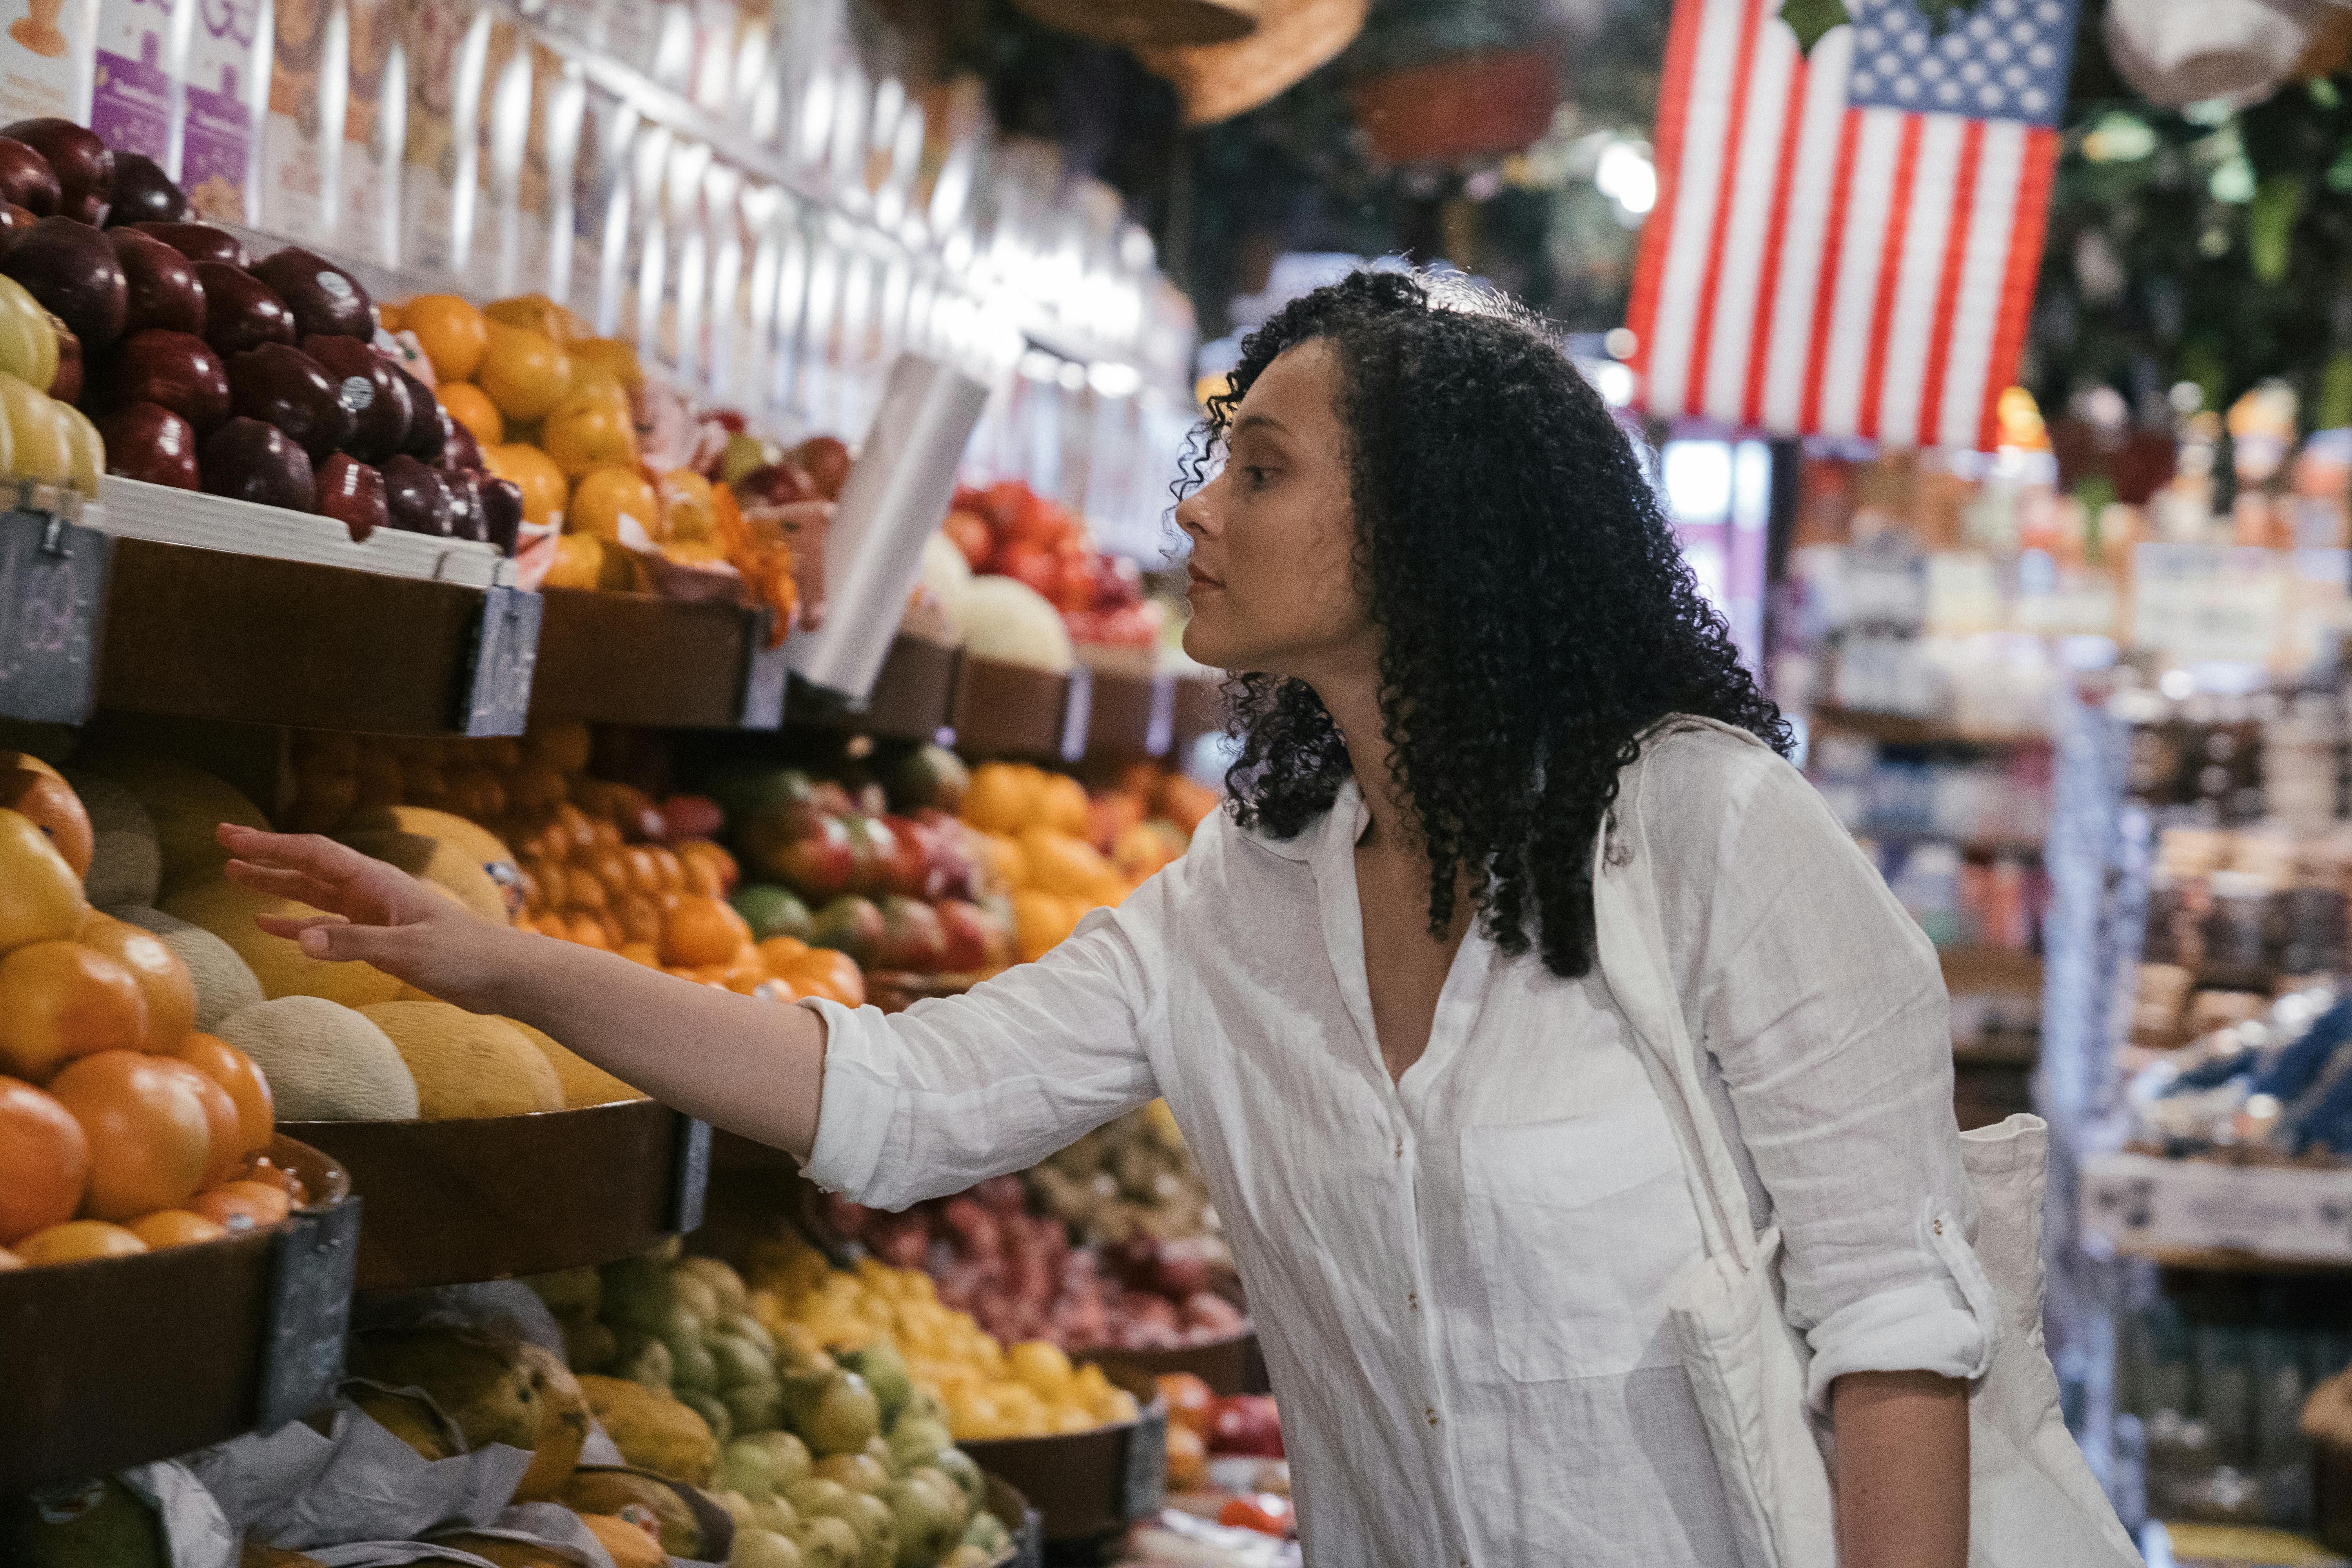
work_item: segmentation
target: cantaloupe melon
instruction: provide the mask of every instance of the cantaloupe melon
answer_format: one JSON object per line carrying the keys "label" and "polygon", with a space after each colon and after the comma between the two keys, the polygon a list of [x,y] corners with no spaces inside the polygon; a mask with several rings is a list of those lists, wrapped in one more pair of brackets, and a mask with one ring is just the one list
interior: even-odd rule
{"label": "cantaloupe melon", "polygon": [[517,1020],[500,1019],[535,1045],[554,1070],[562,1089],[566,1109],[649,1098],[617,1077],[572,1052],[539,1029]]}
{"label": "cantaloupe melon", "polygon": [[267,829],[270,825],[258,808],[241,793],[214,775],[174,760],[136,753],[114,753],[90,761],[89,771],[120,783],[140,801],[152,819],[161,853],[163,887],[168,891],[215,874],[229,857],[215,835],[223,821]]}
{"label": "cantaloupe melon", "polygon": [[230,1016],[211,1032],[242,1050],[260,1067],[270,1085],[277,1115],[282,1121],[391,1121],[417,1119],[420,1110],[417,1085],[392,1040],[364,1015],[318,996],[287,996],[257,1003]]}
{"label": "cantaloupe melon", "polygon": [[244,959],[229,944],[208,931],[155,909],[133,905],[120,905],[106,909],[108,914],[152,932],[178,955],[189,972],[196,994],[196,1028],[217,1034],[217,1025],[230,1015],[266,999],[259,982]]}
{"label": "cantaloupe melon", "polygon": [[78,768],[68,776],[89,817],[95,837],[92,862],[85,879],[86,893],[95,908],[109,909],[121,905],[152,906],[161,888],[162,860],[154,823],[139,798],[118,782]]}
{"label": "cantaloupe melon", "polygon": [[486,919],[506,925],[511,919],[504,890],[491,877],[472,850],[451,841],[399,829],[341,834],[339,840],[375,858],[384,860],[455,895],[465,907]]}
{"label": "cantaloupe melon", "polygon": [[293,941],[267,934],[254,925],[255,917],[265,913],[299,919],[320,912],[296,900],[253,892],[217,876],[173,890],[163,901],[162,910],[208,931],[226,942],[251,968],[266,996],[315,995],[355,1008],[394,998],[402,983],[364,963],[335,963],[308,958]]}
{"label": "cantaloupe melon", "polygon": [[391,1001],[365,1007],[362,1013],[393,1041],[416,1082],[421,1114],[426,1121],[513,1115],[563,1109],[564,1099],[555,1070],[526,1037],[501,1019],[472,1014],[448,1004],[431,1001]]}
{"label": "cantaloupe melon", "polygon": [[508,909],[520,909],[520,875],[514,852],[499,836],[477,823],[447,812],[415,805],[395,805],[364,808],[347,818],[337,831],[347,838],[362,833],[396,832],[430,837],[457,848],[482,868],[505,896]]}

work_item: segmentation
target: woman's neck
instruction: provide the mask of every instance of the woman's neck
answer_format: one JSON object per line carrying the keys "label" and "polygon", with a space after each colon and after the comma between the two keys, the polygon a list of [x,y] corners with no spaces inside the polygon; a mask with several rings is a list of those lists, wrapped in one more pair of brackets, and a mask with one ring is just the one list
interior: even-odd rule
{"label": "woman's neck", "polygon": [[1390,765],[1391,753],[1379,698],[1377,664],[1367,658],[1360,667],[1325,673],[1308,682],[1322,701],[1347,746],[1353,773],[1372,824],[1364,846],[1394,851],[1412,843],[1412,836],[1402,831],[1411,816],[1407,799]]}

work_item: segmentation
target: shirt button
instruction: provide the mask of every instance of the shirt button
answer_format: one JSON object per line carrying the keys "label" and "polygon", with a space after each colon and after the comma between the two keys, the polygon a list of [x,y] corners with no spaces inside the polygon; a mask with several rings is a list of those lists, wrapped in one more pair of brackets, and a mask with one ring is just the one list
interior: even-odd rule
{"label": "shirt button", "polygon": [[1437,1415],[1433,1407],[1425,1407],[1425,1415],[1429,1426],[1433,1429],[1440,1426]]}
{"label": "shirt button", "polygon": [[1395,1147],[1395,1157],[1401,1161],[1403,1152],[1403,1141],[1401,1135],[1397,1140]]}
{"label": "shirt button", "polygon": [[1418,1306],[1417,1292],[1410,1292],[1408,1298],[1409,1310],[1417,1311]]}

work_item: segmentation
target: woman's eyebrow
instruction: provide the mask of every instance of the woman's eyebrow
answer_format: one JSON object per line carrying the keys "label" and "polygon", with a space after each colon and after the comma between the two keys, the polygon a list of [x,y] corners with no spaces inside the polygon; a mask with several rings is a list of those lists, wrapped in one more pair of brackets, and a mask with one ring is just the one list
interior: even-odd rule
{"label": "woman's eyebrow", "polygon": [[1234,433],[1237,435],[1252,428],[1265,427],[1287,435],[1292,434],[1279,421],[1269,416],[1256,413],[1242,416],[1234,426]]}

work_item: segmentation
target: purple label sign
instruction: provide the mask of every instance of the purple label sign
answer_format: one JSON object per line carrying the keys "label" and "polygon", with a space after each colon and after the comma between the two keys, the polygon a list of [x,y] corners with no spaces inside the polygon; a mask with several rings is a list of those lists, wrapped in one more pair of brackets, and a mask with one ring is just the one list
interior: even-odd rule
{"label": "purple label sign", "polygon": [[171,81],[160,64],[161,33],[150,29],[138,35],[139,58],[133,59],[101,47],[96,54],[90,126],[112,149],[140,153],[163,163],[168,155]]}

